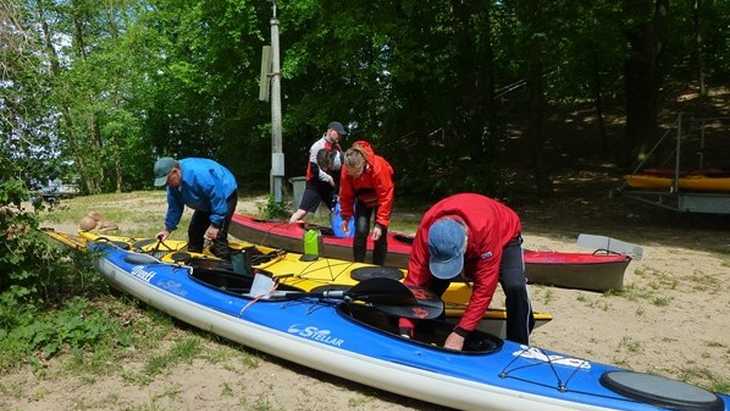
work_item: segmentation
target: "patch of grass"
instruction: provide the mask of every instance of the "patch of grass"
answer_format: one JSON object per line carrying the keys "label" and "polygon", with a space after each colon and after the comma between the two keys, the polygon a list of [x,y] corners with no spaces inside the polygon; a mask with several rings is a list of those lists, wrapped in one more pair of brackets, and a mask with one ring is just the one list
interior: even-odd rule
{"label": "patch of grass", "polygon": [[693,275],[688,278],[688,281],[691,285],[693,290],[700,291],[709,291],[713,293],[717,292],[718,290],[722,289],[721,285],[722,283],[717,277],[697,271],[695,271]]}
{"label": "patch of grass", "polygon": [[113,406],[118,405],[119,399],[119,395],[115,393],[111,393],[102,397],[92,395],[91,398],[83,397],[75,397],[72,401],[71,409],[78,410],[97,410],[103,408],[119,408]]}
{"label": "patch of grass", "polygon": [[659,306],[665,306],[669,305],[672,299],[672,297],[664,296],[657,296],[652,299],[652,304]]}
{"label": "patch of grass", "polygon": [[200,339],[196,337],[185,337],[182,341],[176,342],[168,352],[151,358],[144,367],[144,373],[151,377],[162,373],[165,369],[170,368],[180,363],[186,362],[191,363],[194,358],[200,354],[202,345]]}
{"label": "patch of grass", "polygon": [[254,411],[272,411],[277,409],[271,403],[268,398],[259,398],[250,409]]}
{"label": "patch of grass", "polygon": [[129,382],[141,385],[146,385],[152,382],[154,377],[165,372],[171,368],[181,363],[192,363],[192,360],[199,356],[202,350],[202,344],[200,338],[196,336],[184,337],[181,341],[176,342],[168,351],[158,355],[155,355],[148,359],[141,371],[137,372],[126,370],[123,372],[122,377]]}
{"label": "patch of grass", "polygon": [[38,387],[35,391],[34,390],[30,396],[30,399],[34,401],[39,401],[46,397],[45,396],[49,394],[49,392],[46,388],[41,386],[42,387]]}
{"label": "patch of grass", "polygon": [[623,290],[609,289],[604,292],[603,291],[603,296],[607,298],[609,297],[616,296],[621,296],[623,292]]}
{"label": "patch of grass", "polygon": [[576,298],[577,301],[582,302],[587,302],[588,300],[588,298],[583,294],[578,294],[578,296]]}
{"label": "patch of grass", "polygon": [[163,398],[167,398],[171,400],[176,400],[181,392],[182,392],[182,388],[180,384],[167,385],[164,391],[154,396],[153,400],[155,401]]}
{"label": "patch of grass", "polygon": [[137,405],[127,408],[125,408],[125,411],[163,411],[164,409],[159,404],[158,405],[156,400],[152,400],[148,402],[143,404]]}
{"label": "patch of grass", "polygon": [[354,398],[350,398],[348,401],[348,406],[351,408],[356,408],[361,407],[368,403],[372,401],[374,399],[371,397],[363,396],[359,396]]}
{"label": "patch of grass", "polygon": [[202,357],[212,364],[219,364],[227,362],[231,359],[235,357],[236,353],[234,349],[224,346],[223,347],[209,348]]}
{"label": "patch of grass", "polygon": [[713,391],[723,393],[730,393],[730,379],[725,379],[727,380],[717,381],[713,382],[710,388]]}
{"label": "patch of grass", "polygon": [[715,392],[728,393],[730,392],[730,378],[717,375],[703,367],[691,367],[680,369],[678,378],[685,382],[696,385]]}
{"label": "patch of grass", "polygon": [[108,220],[118,223],[117,218],[122,218],[127,221],[143,222],[150,218],[149,213],[139,212],[148,209],[159,209],[164,210],[166,203],[166,195],[164,190],[156,190],[154,191],[140,191],[125,193],[114,193],[75,197],[61,202],[62,206],[41,214],[42,219],[53,222],[76,222],[90,211],[94,210],[102,214]]}
{"label": "patch of grass", "polygon": [[640,299],[644,299],[648,297],[652,292],[641,288],[636,287],[632,283],[623,288],[625,289],[615,291],[614,295],[622,297],[627,299],[630,301],[637,301]]}
{"label": "patch of grass", "polygon": [[2,394],[0,398],[12,398],[17,399],[21,398],[24,394],[24,387],[21,383],[17,382],[7,383],[0,382],[0,394]]}
{"label": "patch of grass", "polygon": [[546,289],[544,294],[543,297],[543,302],[545,306],[549,305],[553,298],[553,293],[551,289]]}
{"label": "patch of grass", "polygon": [[260,358],[254,354],[249,353],[245,352],[242,352],[241,361],[241,362],[245,368],[252,369],[258,368],[261,364]]}
{"label": "patch of grass", "polygon": [[233,390],[229,384],[225,382],[224,381],[221,391],[221,396],[226,397],[232,397],[234,394]]}
{"label": "patch of grass", "polygon": [[640,342],[634,340],[628,336],[624,336],[620,342],[618,346],[617,351],[621,351],[623,349],[631,353],[636,353],[641,350],[641,346]]}

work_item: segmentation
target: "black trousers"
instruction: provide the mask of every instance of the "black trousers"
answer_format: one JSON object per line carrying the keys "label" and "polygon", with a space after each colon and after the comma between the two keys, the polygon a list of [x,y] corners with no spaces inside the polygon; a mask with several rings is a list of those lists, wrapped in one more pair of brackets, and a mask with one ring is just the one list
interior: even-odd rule
{"label": "black trousers", "polygon": [[[211,213],[207,211],[195,210],[188,228],[188,250],[192,252],[202,252],[204,245],[204,235],[210,224],[209,218]],[[220,227],[218,236],[213,242],[211,249],[214,255],[223,258],[228,258],[230,253],[228,247],[228,241],[227,239],[229,226],[237,205],[237,190],[233,190],[235,191],[226,199],[228,212]]]}
{"label": "black trousers", "polygon": [[[367,247],[367,240],[370,229],[370,222],[373,212],[377,212],[377,207],[373,208],[368,207],[358,199],[355,206],[355,232],[353,244],[353,254],[355,262],[365,262]],[[373,252],[373,264],[378,265],[384,265],[387,252],[387,228],[381,226],[382,234],[378,241],[375,242]]]}
{"label": "black trousers", "polygon": [[[504,246],[500,268],[499,281],[506,297],[505,303],[507,316],[506,331],[506,336],[508,340],[514,341],[522,344],[529,345],[529,336],[534,326],[535,322],[527,289],[522,246],[522,239],[520,235]],[[444,293],[451,281],[432,278],[431,290],[440,295]]]}

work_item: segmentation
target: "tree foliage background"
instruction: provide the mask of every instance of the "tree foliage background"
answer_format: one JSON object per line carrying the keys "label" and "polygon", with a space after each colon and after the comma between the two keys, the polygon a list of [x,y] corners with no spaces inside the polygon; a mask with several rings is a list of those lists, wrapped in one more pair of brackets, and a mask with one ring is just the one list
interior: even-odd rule
{"label": "tree foliage background", "polygon": [[[593,145],[594,156],[628,165],[657,138],[657,115],[677,88],[724,83],[730,78],[730,2],[718,0],[524,1],[409,0],[385,1],[278,0],[281,34],[283,85],[284,141],[288,175],[302,174],[307,148],[331,119],[358,126],[355,138],[367,138],[394,164],[400,193],[439,195],[458,190],[500,191],[506,169],[517,164],[533,177],[537,191],[549,191],[551,165],[545,155],[546,147],[562,137],[545,130],[546,120],[558,105],[583,104],[595,111],[603,143]],[[161,155],[212,157],[231,167],[243,187],[260,188],[268,186],[270,117],[268,104],[257,101],[261,46],[268,44],[272,2],[242,0],[4,0],[0,5],[0,151],[15,165],[14,175],[26,181],[57,176],[77,177],[86,193],[136,189],[150,185],[152,160]],[[620,136],[607,135],[604,113],[618,108],[624,111],[626,126]],[[525,139],[529,155],[513,153],[509,142],[517,129]]]}

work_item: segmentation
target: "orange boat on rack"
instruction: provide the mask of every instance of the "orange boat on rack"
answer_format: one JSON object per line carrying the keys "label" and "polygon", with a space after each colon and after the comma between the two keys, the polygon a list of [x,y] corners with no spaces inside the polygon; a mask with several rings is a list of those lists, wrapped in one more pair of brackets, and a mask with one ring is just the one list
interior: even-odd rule
{"label": "orange boat on rack", "polygon": [[[726,176],[715,176],[699,175],[688,174],[690,175],[681,176],[678,180],[679,189],[691,191],[718,192],[730,192],[730,177]],[[625,175],[624,178],[629,186],[638,189],[656,189],[663,190],[672,187],[673,183],[673,178],[669,176],[653,174],[636,174],[632,175]]]}

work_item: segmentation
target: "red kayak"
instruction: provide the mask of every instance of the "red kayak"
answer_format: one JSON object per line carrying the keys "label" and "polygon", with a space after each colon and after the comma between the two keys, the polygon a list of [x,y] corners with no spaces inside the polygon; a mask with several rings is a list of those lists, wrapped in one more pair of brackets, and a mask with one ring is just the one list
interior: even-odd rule
{"label": "red kayak", "polygon": [[[601,252],[588,253],[570,252],[538,251],[524,250],[527,280],[533,283],[597,291],[618,290],[623,288],[623,275],[632,258],[626,255]],[[230,234],[242,240],[261,245],[301,253],[303,252],[303,236],[306,230],[313,228],[322,232],[322,243],[320,254],[326,257],[352,261],[352,238],[339,238],[334,236],[331,228],[317,225],[266,220],[239,214],[234,214],[229,230]],[[405,234],[388,232],[388,252],[385,265],[407,268],[413,237]],[[367,261],[371,261],[372,240],[368,239],[368,252]]]}

